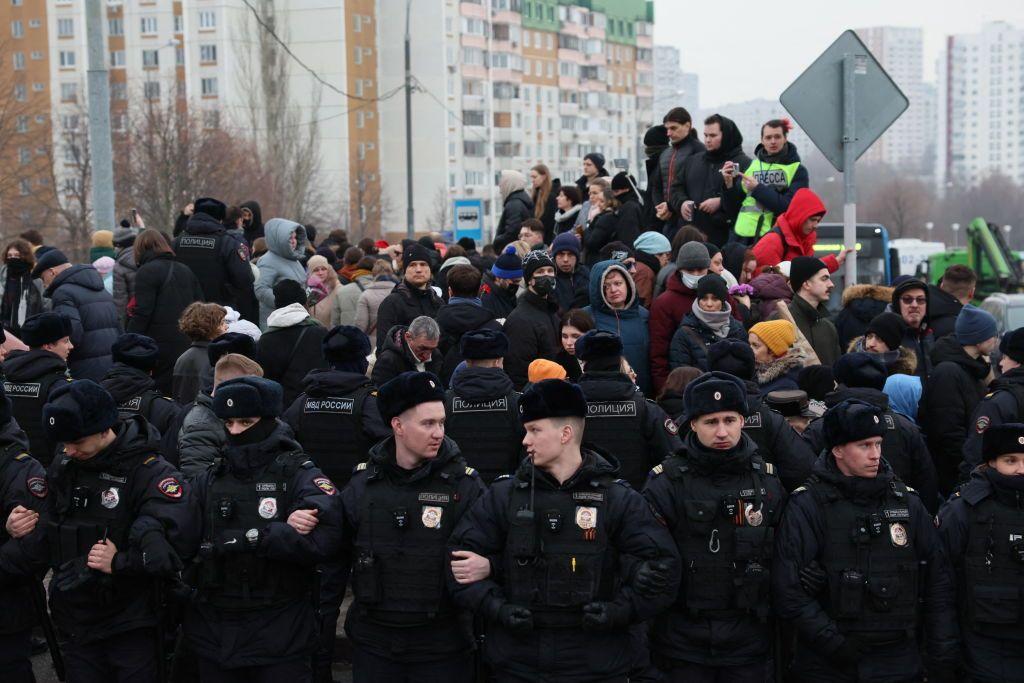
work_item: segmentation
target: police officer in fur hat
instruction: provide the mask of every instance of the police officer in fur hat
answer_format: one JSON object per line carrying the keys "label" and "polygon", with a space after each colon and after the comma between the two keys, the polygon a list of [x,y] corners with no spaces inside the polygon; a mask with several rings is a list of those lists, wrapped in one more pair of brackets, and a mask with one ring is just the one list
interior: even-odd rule
{"label": "police officer in fur hat", "polygon": [[140,415],[119,420],[116,403],[107,391],[90,380],[79,380],[54,388],[42,412],[43,427],[60,448],[48,472],[49,559],[55,573],[49,585],[53,621],[64,638],[64,651],[69,681],[95,680],[98,672],[117,680],[157,680],[160,663],[158,659],[158,612],[155,604],[156,580],[172,577],[182,568],[181,559],[198,540],[199,520],[193,508],[190,493],[179,472],[160,457],[156,431]]}
{"label": "police officer in fur hat", "polygon": [[956,585],[959,592],[958,611],[963,655],[967,677],[973,681],[1024,682],[1024,652],[1020,646],[1024,636],[1024,621],[1017,607],[1021,584],[1024,579],[1024,509],[1019,505],[1024,491],[1024,424],[1016,422],[991,426],[984,432],[982,452],[983,463],[974,470],[968,482],[940,508],[937,522],[939,532],[956,573]]}
{"label": "police officer in fur hat", "polygon": [[[126,333],[119,336],[111,349],[113,364],[100,384],[111,394],[118,406],[119,415],[124,418],[139,414],[156,428],[162,438],[168,435],[169,430],[177,417],[180,407],[173,399],[166,397],[157,389],[152,374],[158,362],[160,349],[152,338],[134,333]],[[171,444],[164,457],[177,458],[172,439]]]}
{"label": "police officer in fur hat", "polygon": [[[875,405],[851,398],[828,409],[823,418],[825,447],[805,485],[795,490],[784,513],[775,544],[775,561],[772,568],[773,600],[779,617],[792,621],[798,635],[792,669],[802,682],[919,681],[927,673],[928,681],[952,681],[958,658],[954,582],[950,564],[931,517],[915,492],[898,479],[882,456],[881,443],[886,430],[883,411]],[[923,633],[927,659],[922,658],[918,634]]]}
{"label": "police officer in fur hat", "polygon": [[1000,376],[989,385],[989,392],[977,406],[970,421],[963,449],[963,460],[960,466],[960,477],[963,481],[969,478],[971,470],[983,462],[982,451],[983,434],[991,427],[1007,423],[1024,422],[1024,327],[1004,333],[1000,343],[1000,358],[999,362]]}
{"label": "police officer in fur hat", "polygon": [[[678,554],[666,529],[656,521],[643,497],[616,476],[616,466],[596,451],[582,446],[588,405],[580,388],[560,380],[545,380],[528,387],[518,404],[526,431],[524,442],[528,455],[514,475],[497,479],[477,506],[470,510],[451,538],[451,547],[470,550],[500,563],[500,569],[478,581],[454,571],[454,593],[457,603],[472,609],[487,622],[484,656],[501,681],[626,681],[636,659],[629,626],[652,618],[675,594],[678,582]],[[648,585],[647,578],[653,565],[659,579]]]}
{"label": "police officer in fur hat", "polygon": [[772,647],[770,572],[774,536],[787,494],[774,469],[758,453],[756,444],[742,430],[748,410],[747,391],[742,381],[724,372],[707,372],[687,385],[683,399],[690,428],[680,452],[652,470],[643,495],[673,536],[683,565],[688,567],[674,604],[656,620],[651,631],[652,657],[669,681],[722,680],[738,683],[759,683],[770,678],[767,669]]}
{"label": "police officer in fur hat", "polygon": [[458,549],[449,553],[448,538],[464,514],[483,493],[484,486],[475,470],[467,466],[455,442],[445,436],[444,390],[439,377],[427,372],[406,372],[380,386],[377,406],[394,434],[370,449],[367,461],[359,465],[342,497],[345,522],[344,556],[351,559],[351,582],[354,600],[347,614],[345,630],[354,645],[353,682],[360,683],[383,681],[472,681],[472,644],[462,611],[453,603],[444,583],[449,571],[475,580],[492,572],[488,557]]}
{"label": "police officer in fur hat", "polygon": [[314,591],[316,566],[337,554],[342,534],[338,489],[304,453],[287,426],[276,418],[282,410],[283,391],[278,382],[246,375],[218,385],[212,407],[227,433],[227,445],[217,466],[192,479],[193,493],[203,525],[201,542],[193,545],[195,594],[184,617],[184,634],[198,658],[199,679],[205,682],[252,680],[311,681],[310,662],[317,640]]}

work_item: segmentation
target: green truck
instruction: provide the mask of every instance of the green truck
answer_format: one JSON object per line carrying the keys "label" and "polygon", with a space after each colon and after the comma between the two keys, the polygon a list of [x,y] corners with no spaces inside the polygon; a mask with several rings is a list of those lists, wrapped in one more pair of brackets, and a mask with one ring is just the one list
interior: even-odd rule
{"label": "green truck", "polygon": [[927,261],[926,272],[920,274],[933,284],[937,284],[948,266],[956,264],[964,264],[972,268],[979,276],[976,292],[976,300],[981,300],[993,293],[1012,293],[1021,292],[1024,287],[1024,273],[1021,266],[1021,254],[1009,249],[998,226],[979,217],[972,220],[967,229],[967,247],[960,249],[948,249],[943,252],[929,256]]}

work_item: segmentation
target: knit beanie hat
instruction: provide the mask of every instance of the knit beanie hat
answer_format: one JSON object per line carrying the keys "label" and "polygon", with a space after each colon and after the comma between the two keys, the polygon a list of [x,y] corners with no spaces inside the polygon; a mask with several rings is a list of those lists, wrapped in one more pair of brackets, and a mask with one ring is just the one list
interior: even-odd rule
{"label": "knit beanie hat", "polygon": [[907,327],[901,316],[888,310],[874,317],[867,326],[865,334],[874,334],[882,340],[891,351],[897,350],[902,343]]}
{"label": "knit beanie hat", "polygon": [[499,256],[491,268],[491,273],[496,277],[504,279],[519,279],[523,277],[523,264],[521,259],[515,252],[514,247],[507,247],[504,253]]}
{"label": "knit beanie hat", "polygon": [[667,238],[661,233],[653,231],[649,231],[641,234],[635,240],[633,245],[636,250],[648,254],[655,255],[662,253],[671,252],[671,244]]}
{"label": "knit beanie hat", "polygon": [[646,132],[643,139],[643,144],[648,147],[661,146],[663,147],[669,145],[669,140],[666,127],[662,124],[658,124],[650,127]]}
{"label": "knit beanie hat", "polygon": [[567,372],[563,366],[556,362],[545,359],[534,359],[528,367],[528,379],[530,383],[535,383],[547,379],[565,380],[567,376]]}
{"label": "knit beanie hat", "polygon": [[787,320],[772,320],[758,323],[750,328],[750,333],[755,335],[767,346],[774,356],[779,357],[783,356],[796,341],[794,325]]}
{"label": "knit beanie hat", "polygon": [[316,253],[315,255],[311,256],[307,262],[307,272],[311,274],[315,268],[322,267],[331,268],[325,256]]}
{"label": "knit beanie hat", "polygon": [[707,249],[702,242],[693,241],[683,245],[680,249],[676,259],[676,265],[681,270],[695,270],[710,268],[710,257]]}
{"label": "knit beanie hat", "polygon": [[728,288],[725,280],[719,275],[715,273],[709,273],[700,278],[697,287],[697,294],[698,300],[702,299],[705,295],[710,294],[714,295],[720,301],[725,303],[728,297]]}
{"label": "knit beanie hat", "polygon": [[877,354],[861,352],[843,354],[833,365],[835,379],[840,383],[851,388],[868,388],[882,391],[887,375],[885,364]]}
{"label": "knit beanie hat", "polygon": [[1019,363],[1024,363],[1024,328],[1019,328],[1004,334],[1000,343],[1000,350],[1002,354]]}
{"label": "knit beanie hat", "polygon": [[539,251],[535,250],[530,252],[523,258],[523,279],[528,283],[536,270],[546,266],[554,267],[554,263],[550,256],[544,251]]}
{"label": "knit beanie hat", "polygon": [[109,230],[98,230],[91,235],[93,247],[102,247],[113,248],[113,232]]}
{"label": "knit beanie hat", "polygon": [[561,252],[566,251],[570,252],[579,258],[580,252],[580,239],[572,232],[565,232],[557,235],[554,239],[551,245],[551,254],[556,256]]}
{"label": "knit beanie hat", "polygon": [[584,160],[589,160],[594,163],[594,165],[598,167],[598,169],[604,169],[606,161],[604,155],[600,153],[596,152],[592,152],[583,156]]}
{"label": "knit beanie hat", "polygon": [[825,264],[819,259],[815,257],[802,256],[798,256],[791,260],[789,277],[791,287],[794,293],[798,293],[805,282],[810,279],[821,270],[827,268]]}
{"label": "knit beanie hat", "polygon": [[955,334],[958,342],[962,345],[975,345],[997,336],[997,323],[994,317],[989,312],[969,304],[962,308],[955,321]]}

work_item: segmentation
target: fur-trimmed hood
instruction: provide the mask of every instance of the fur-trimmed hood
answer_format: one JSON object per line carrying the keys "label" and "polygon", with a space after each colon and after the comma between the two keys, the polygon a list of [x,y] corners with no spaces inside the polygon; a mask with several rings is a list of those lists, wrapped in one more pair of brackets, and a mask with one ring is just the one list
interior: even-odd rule
{"label": "fur-trimmed hood", "polygon": [[[891,359],[890,352],[885,354],[879,354],[886,365],[887,373],[889,376],[896,374],[915,375],[917,370],[918,362],[917,355],[909,348],[901,345],[896,351],[896,359]],[[864,336],[862,335],[851,340],[847,348],[847,353],[858,352],[865,352],[864,345]]]}
{"label": "fur-trimmed hood", "polygon": [[758,363],[755,367],[755,377],[758,385],[765,385],[781,377],[795,368],[803,367],[808,358],[802,349],[794,346],[783,356],[764,364]]}
{"label": "fur-trimmed hood", "polygon": [[844,289],[842,295],[842,306],[845,307],[849,305],[851,301],[858,299],[871,299],[882,302],[887,304],[891,302],[893,292],[893,288],[885,286],[872,284],[856,284]]}

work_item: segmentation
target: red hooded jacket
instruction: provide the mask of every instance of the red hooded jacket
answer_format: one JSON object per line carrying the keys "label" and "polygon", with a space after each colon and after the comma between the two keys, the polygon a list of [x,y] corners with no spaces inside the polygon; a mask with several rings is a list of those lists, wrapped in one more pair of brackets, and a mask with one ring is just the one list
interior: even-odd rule
{"label": "red hooded jacket", "polygon": [[[814,248],[817,238],[816,230],[807,235],[803,235],[802,226],[812,216],[826,213],[826,207],[818,196],[810,189],[801,188],[795,194],[787,210],[777,218],[776,225],[778,232],[773,230],[764,235],[753,247],[753,252],[757,260],[757,268],[755,275],[760,273],[764,267],[773,266],[785,261],[789,261],[798,256],[815,256]],[[840,266],[835,256],[830,254],[821,258],[830,272],[835,272]]]}

